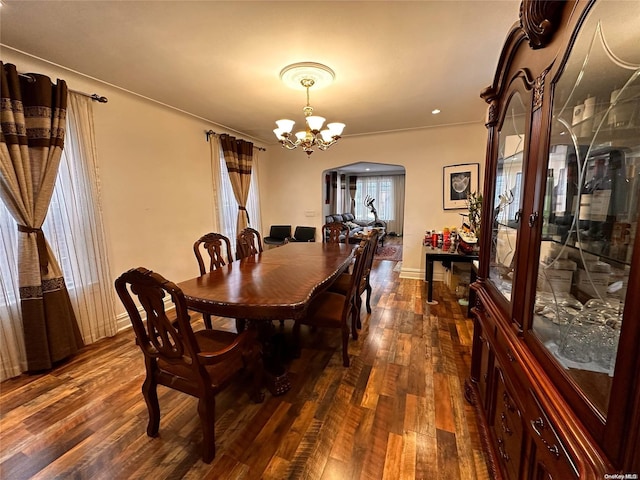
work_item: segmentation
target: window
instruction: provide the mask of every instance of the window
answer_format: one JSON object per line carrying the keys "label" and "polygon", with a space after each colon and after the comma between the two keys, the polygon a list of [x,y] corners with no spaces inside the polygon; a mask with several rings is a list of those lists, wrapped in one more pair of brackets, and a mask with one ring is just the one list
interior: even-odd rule
{"label": "window", "polygon": [[[102,226],[97,187],[97,176],[91,100],[85,96],[69,92],[65,144],[52,197],[43,230],[61,268],[83,339],[86,344],[116,333],[116,323],[113,290]],[[19,306],[18,271],[17,264],[18,236],[16,223],[4,204],[0,202],[0,380],[18,375],[25,369],[24,351]]]}
{"label": "window", "polygon": [[377,212],[379,219],[386,223],[387,231],[401,235],[403,230],[404,216],[404,198],[405,194],[404,185],[405,175],[388,175],[384,176],[358,176],[356,182],[355,209],[355,215],[358,220],[374,221],[374,217],[365,204],[365,200],[368,196],[375,199],[374,206]]}
{"label": "window", "polygon": [[[235,198],[228,172],[222,149],[219,150],[221,183],[220,188],[221,205],[220,209],[221,217],[221,233],[231,239],[237,238],[237,225],[238,203]],[[254,154],[248,198],[246,206],[250,221],[250,226],[256,230],[261,231],[261,221],[259,203],[258,178],[258,157]]]}

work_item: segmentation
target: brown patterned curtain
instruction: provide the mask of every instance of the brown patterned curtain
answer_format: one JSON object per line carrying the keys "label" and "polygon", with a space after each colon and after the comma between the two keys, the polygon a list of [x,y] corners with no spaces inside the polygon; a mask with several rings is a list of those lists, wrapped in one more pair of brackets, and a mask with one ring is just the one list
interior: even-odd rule
{"label": "brown patterned curtain", "polygon": [[242,230],[250,225],[249,216],[246,209],[251,177],[251,172],[253,156],[253,143],[243,140],[239,140],[227,134],[222,134],[220,137],[221,146],[235,197],[238,204],[237,232],[241,232]]}
{"label": "brown patterned curtain", "polygon": [[338,179],[338,175],[337,171],[331,171],[331,178],[330,211],[332,213],[343,213],[338,210],[337,206],[338,194],[338,184],[337,186]]}
{"label": "brown patterned curtain", "polygon": [[45,238],[41,228],[46,216],[54,187],[63,147],[66,121],[67,84],[61,79],[54,86],[47,76],[36,74],[19,77],[15,65],[0,63],[2,71],[0,117],[1,126],[0,163],[0,196],[16,221],[18,230],[18,260],[20,301],[28,370],[37,371],[51,368],[53,363],[74,354],[83,344],[60,268]]}
{"label": "brown patterned curtain", "polygon": [[350,211],[354,216],[355,214],[355,200],[356,194],[357,176],[350,176],[349,179],[349,192],[351,201],[350,202]]}

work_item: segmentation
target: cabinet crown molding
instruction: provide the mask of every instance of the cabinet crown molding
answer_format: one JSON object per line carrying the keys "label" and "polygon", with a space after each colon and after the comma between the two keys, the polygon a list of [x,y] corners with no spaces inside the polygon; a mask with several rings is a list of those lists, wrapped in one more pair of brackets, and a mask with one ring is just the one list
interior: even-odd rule
{"label": "cabinet crown molding", "polygon": [[529,42],[530,48],[535,49],[544,48],[550,41],[554,33],[559,29],[561,13],[566,2],[555,0],[523,0],[520,7],[520,24]]}

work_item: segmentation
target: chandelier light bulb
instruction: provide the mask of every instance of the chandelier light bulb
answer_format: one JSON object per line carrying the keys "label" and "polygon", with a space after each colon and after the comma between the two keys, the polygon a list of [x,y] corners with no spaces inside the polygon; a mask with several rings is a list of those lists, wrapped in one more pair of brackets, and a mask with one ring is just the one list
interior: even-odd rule
{"label": "chandelier light bulb", "polygon": [[306,118],[307,124],[312,131],[320,131],[326,119],[320,116],[309,116],[307,117]]}
{"label": "chandelier light bulb", "polygon": [[322,136],[322,138],[324,142],[328,142],[332,141],[333,137],[333,136],[330,130],[329,129],[325,129],[320,132]]}
{"label": "chandelier light bulb", "polygon": [[344,123],[334,122],[332,123],[327,124],[327,126],[333,137],[334,136],[340,136],[342,133],[346,125]]}
{"label": "chandelier light bulb", "polygon": [[305,131],[299,131],[295,133],[296,138],[301,141],[303,141],[305,140],[307,136],[307,132]]}
{"label": "chandelier light bulb", "polygon": [[295,121],[287,119],[283,119],[276,121],[279,130],[280,129],[282,133],[291,133],[295,124]]}

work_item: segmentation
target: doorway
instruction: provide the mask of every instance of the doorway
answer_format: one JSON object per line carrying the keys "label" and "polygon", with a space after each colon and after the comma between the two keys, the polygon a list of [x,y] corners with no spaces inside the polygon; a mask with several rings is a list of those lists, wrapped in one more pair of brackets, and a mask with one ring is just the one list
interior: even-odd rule
{"label": "doorway", "polygon": [[353,213],[356,223],[373,224],[377,217],[386,224],[387,234],[391,237],[401,238],[403,234],[405,193],[404,188],[405,168],[400,165],[365,162],[359,162],[330,169],[324,171],[322,177],[324,183],[323,194],[323,213],[325,217],[332,214]]}

